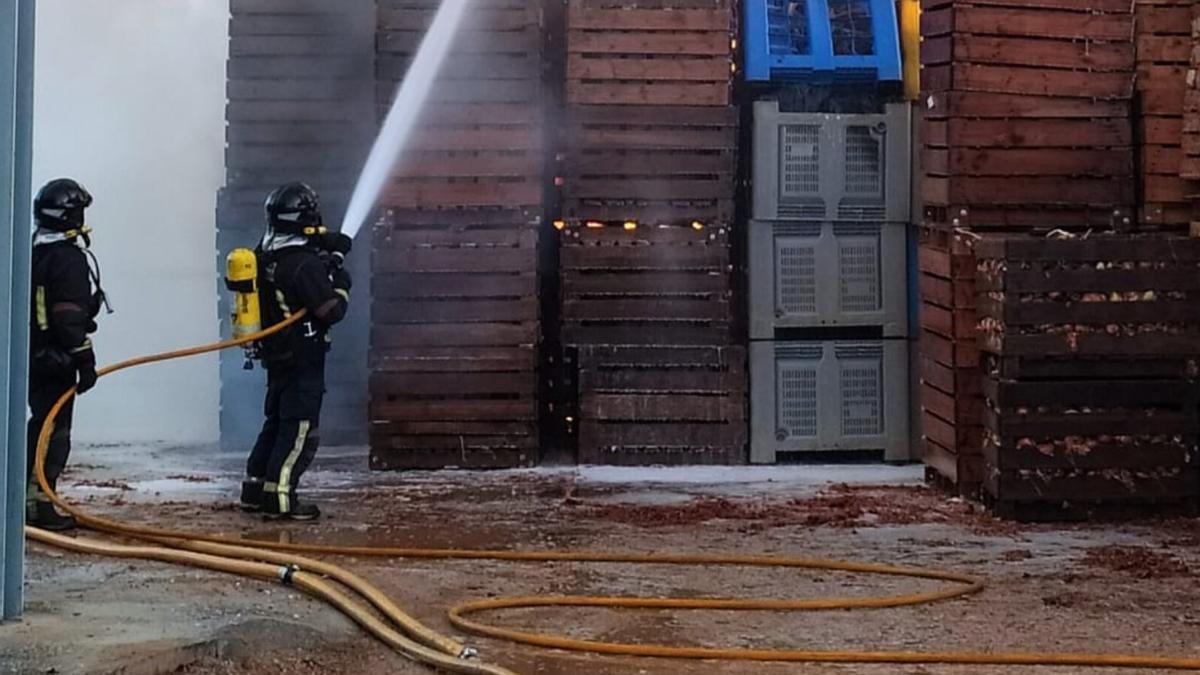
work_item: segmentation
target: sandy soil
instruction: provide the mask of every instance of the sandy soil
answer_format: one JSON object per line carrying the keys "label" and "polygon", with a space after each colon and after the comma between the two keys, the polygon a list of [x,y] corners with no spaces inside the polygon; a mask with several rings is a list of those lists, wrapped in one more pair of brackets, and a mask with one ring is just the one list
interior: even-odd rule
{"label": "sandy soil", "polygon": [[[361,471],[357,452],[323,457],[309,489],[328,514],[319,525],[273,525],[229,508],[237,459],[163,449],[152,464],[109,451],[73,473],[70,493],[97,510],[131,520],[240,534],[248,538],[445,547],[780,554],[948,568],[985,576],[990,586],[980,597],[915,608],[849,612],[773,613],[524,610],[493,614],[488,620],[518,627],[602,640],[711,646],[909,651],[990,651],[1119,652],[1200,657],[1200,522],[1083,526],[1013,526],[912,482],[912,472],[894,474],[891,487],[854,474],[858,486],[810,479],[823,468],[780,472],[808,478],[713,482],[714,473],[682,477],[646,471],[638,482],[614,481],[572,471],[371,475]],[[179,672],[197,675],[247,673],[430,673],[398,658],[323,605],[285,588],[162,565],[79,558],[31,547],[28,619],[0,629],[0,672],[134,672],[127,664],[149,662],[140,672]],[[597,594],[662,596],[835,597],[902,593],[931,588],[928,582],[800,571],[646,567],[611,565],[343,559],[423,621],[453,634],[444,614],[454,603],[496,595]],[[1116,672],[1081,669],[831,665],[701,662],[599,657],[534,649],[468,637],[485,658],[525,674],[574,675],[843,673],[968,675]]]}

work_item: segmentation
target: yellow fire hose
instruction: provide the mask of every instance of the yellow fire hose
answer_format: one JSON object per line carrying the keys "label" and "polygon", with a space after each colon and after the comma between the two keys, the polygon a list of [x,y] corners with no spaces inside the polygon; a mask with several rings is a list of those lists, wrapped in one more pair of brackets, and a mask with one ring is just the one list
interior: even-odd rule
{"label": "yellow fire hose", "polygon": [[[448,612],[451,624],[466,632],[540,647],[613,655],[697,659],[799,662],[1107,667],[1200,670],[1200,659],[1126,655],[1029,653],[899,652],[731,649],[593,641],[503,628],[475,621],[468,615],[495,610],[538,607],[601,607],[631,609],[782,611],[889,608],[929,603],[981,592],[984,582],[970,575],[930,569],[773,556],[641,554],[593,552],[434,549],[253,542],[234,537],[134,525],[89,514],[65,501],[50,488],[44,473],[45,457],[55,417],[76,392],[72,387],[52,408],[37,440],[35,472],[40,487],[54,503],[93,531],[144,541],[148,545],[127,545],[61,536],[27,526],[26,535],[34,541],[80,553],[161,561],[288,583],[330,603],[390,647],[412,659],[451,672],[478,675],[516,675],[513,671],[474,660],[472,650],[414,620],[371,583],[342,567],[297,554],[308,554],[525,562],[570,562],[812,569],[915,578],[948,582],[954,585],[923,593],[886,597],[772,600],[726,598],[690,599],[590,596],[539,596],[492,599],[458,604]],[[99,370],[100,377],[137,366],[219,351],[262,339],[303,318],[303,311],[286,321],[258,333],[234,340],[128,360]],[[326,580],[337,581],[357,597],[345,592]]]}

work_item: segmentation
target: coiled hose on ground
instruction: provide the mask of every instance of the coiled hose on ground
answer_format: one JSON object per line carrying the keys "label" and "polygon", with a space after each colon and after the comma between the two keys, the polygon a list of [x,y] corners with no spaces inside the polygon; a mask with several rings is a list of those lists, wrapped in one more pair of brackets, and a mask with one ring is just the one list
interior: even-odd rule
{"label": "coiled hose on ground", "polygon": [[[246,541],[235,537],[134,525],[90,514],[60,498],[50,487],[44,475],[45,456],[55,418],[75,393],[71,388],[52,408],[37,440],[35,472],[39,485],[54,503],[91,530],[143,542],[135,545],[63,536],[26,526],[26,534],[31,540],[79,553],[167,562],[290,584],[328,602],[390,647],[412,659],[449,672],[476,675],[516,675],[512,670],[478,661],[472,649],[437,632],[408,615],[375,586],[341,566],[299,554],[312,554],[432,559],[491,560],[527,563],[550,562],[620,563],[654,565],[740,566],[822,570],[907,577],[948,582],[948,587],[923,593],[888,597],[769,600],[731,598],[687,599],[592,596],[537,596],[494,599],[462,603],[449,610],[450,623],[465,632],[540,647],[614,655],[698,659],[801,662],[1109,667],[1200,670],[1200,659],[1126,655],[1027,653],[901,652],[731,649],[605,642],[503,628],[467,618],[480,612],[529,607],[600,607],[632,609],[783,611],[884,608],[923,604],[970,595],[983,590],[983,581],[970,575],[930,569],[774,556],[637,554],[575,551],[469,550],[347,546]],[[99,370],[101,377],[129,368],[232,348],[270,336],[304,317],[301,311],[284,322],[245,338],[127,360]]]}

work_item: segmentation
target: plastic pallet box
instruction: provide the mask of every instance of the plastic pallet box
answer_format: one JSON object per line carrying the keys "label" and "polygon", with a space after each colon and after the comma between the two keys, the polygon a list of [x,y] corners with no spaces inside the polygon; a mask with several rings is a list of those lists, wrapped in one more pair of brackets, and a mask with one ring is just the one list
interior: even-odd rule
{"label": "plastic pallet box", "polygon": [[855,327],[881,327],[883,337],[904,337],[908,335],[906,226],[902,224],[856,223],[825,223],[753,221],[749,229],[750,339],[773,339],[777,328]]}
{"label": "plastic pallet box", "polygon": [[754,160],[752,217],[759,220],[907,222],[910,216],[911,132],[911,107],[906,104],[889,104],[884,114],[833,114],[780,112],[777,101],[759,101],[754,104]]}
{"label": "plastic pallet box", "polygon": [[876,340],[870,341],[753,342],[750,347],[751,387],[751,459],[752,463],[775,463],[778,453],[883,450],[886,461],[910,460],[908,346],[906,340]]}
{"label": "plastic pallet box", "polygon": [[750,0],[745,4],[746,79],[750,81],[802,81],[822,83],[853,81],[899,81],[902,77],[901,56],[897,15],[894,0]]}

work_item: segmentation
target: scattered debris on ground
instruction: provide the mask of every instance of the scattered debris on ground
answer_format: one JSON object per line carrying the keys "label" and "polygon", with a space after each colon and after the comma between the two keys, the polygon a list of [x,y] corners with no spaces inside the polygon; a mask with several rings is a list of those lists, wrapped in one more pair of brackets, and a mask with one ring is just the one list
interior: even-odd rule
{"label": "scattered debris on ground", "polygon": [[1089,567],[1098,568],[1129,575],[1139,579],[1161,579],[1192,576],[1190,567],[1166,550],[1152,550],[1144,546],[1129,546],[1109,545],[1086,550],[1082,564]]}

